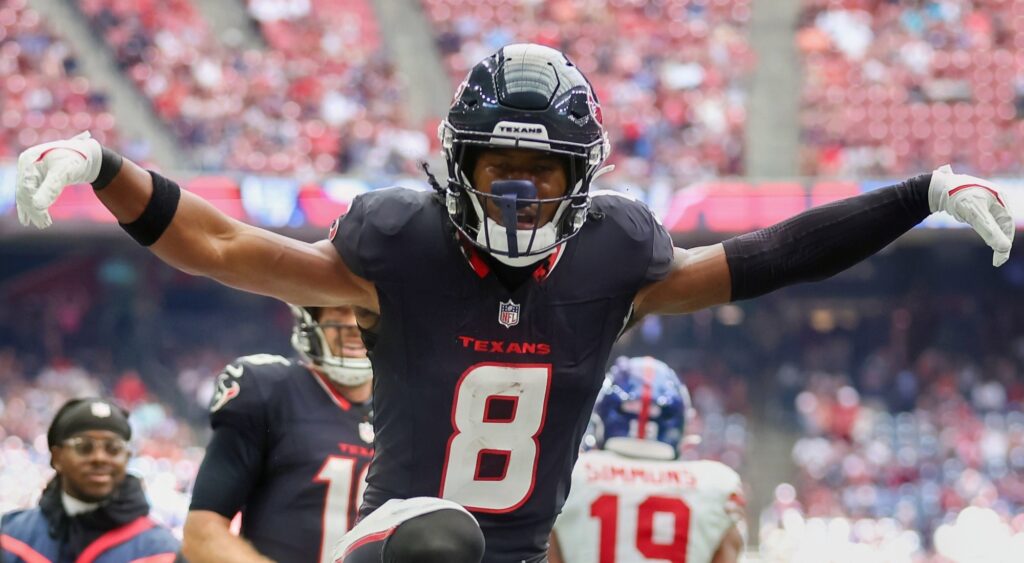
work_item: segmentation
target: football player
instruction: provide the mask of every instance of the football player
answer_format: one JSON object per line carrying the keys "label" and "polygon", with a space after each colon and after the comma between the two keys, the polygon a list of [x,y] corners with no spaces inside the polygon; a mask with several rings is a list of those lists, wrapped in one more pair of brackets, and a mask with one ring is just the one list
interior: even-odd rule
{"label": "football player", "polygon": [[[363,488],[366,470],[373,453],[373,434],[370,420],[371,368],[351,307],[290,307],[294,318],[292,344],[299,356],[295,360],[267,354],[239,358],[218,375],[210,409],[210,419],[214,432],[196,479],[190,510],[184,529],[184,552],[192,563],[247,561],[330,562],[331,548],[354,523]],[[241,511],[241,539],[229,529],[234,516]]]}
{"label": "football player", "polygon": [[742,519],[745,503],[739,475],[726,465],[712,461],[678,461],[687,421],[693,413],[688,391],[671,368],[652,357],[619,358],[609,372],[596,403],[591,434],[586,440],[594,440],[594,449],[581,454],[573,471],[571,491],[552,532],[550,555],[551,563],[625,563],[651,560],[693,563],[736,563],[744,543],[737,525]]}
{"label": "football player", "polygon": [[1010,251],[1013,222],[995,186],[984,180],[952,173],[948,168],[802,213],[778,225],[709,246],[686,250],[673,247],[671,238],[645,205],[622,196],[590,194],[592,180],[604,171],[610,147],[596,94],[580,70],[562,52],[536,44],[507,45],[471,68],[439,129],[449,177],[432,192],[397,188],[377,190],[358,196],[322,242],[306,243],[236,221],[158,173],[145,170],[86,136],[29,147],[19,158],[16,197],[20,222],[44,228],[53,222],[47,210],[67,185],[88,182],[129,235],[172,266],[237,288],[308,306],[353,305],[361,328],[373,339],[375,453],[357,526],[336,546],[337,557],[349,561],[539,561],[546,558],[549,533],[567,492],[575,457],[603,379],[611,347],[624,327],[650,314],[680,314],[763,294],[791,284],[830,277],[883,248],[933,212],[946,211],[971,225],[995,251],[993,263],[1002,265]]}

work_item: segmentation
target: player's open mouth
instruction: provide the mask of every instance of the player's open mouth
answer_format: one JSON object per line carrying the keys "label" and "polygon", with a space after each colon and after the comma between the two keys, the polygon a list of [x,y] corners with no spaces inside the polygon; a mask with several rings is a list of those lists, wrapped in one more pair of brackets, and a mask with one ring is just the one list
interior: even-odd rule
{"label": "player's open mouth", "polygon": [[366,358],[367,352],[364,346],[344,345],[342,349],[342,356],[348,358]]}
{"label": "player's open mouth", "polygon": [[517,214],[517,228],[532,228],[535,226],[536,218],[536,212],[522,211]]}

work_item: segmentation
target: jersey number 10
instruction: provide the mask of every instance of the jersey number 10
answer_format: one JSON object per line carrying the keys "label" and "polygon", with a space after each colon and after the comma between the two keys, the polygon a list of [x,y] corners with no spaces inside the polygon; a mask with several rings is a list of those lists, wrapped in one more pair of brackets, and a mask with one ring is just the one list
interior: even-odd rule
{"label": "jersey number 10", "polygon": [[366,486],[365,476],[368,466],[359,474],[355,473],[356,460],[351,457],[332,455],[325,460],[324,464],[314,480],[327,485],[322,524],[322,537],[320,555],[320,563],[333,563],[332,552],[334,545],[354,524],[352,516],[361,503]]}
{"label": "jersey number 10", "polygon": [[[635,533],[635,545],[638,552],[646,558],[681,563],[686,563],[690,516],[690,507],[680,498],[650,496],[637,506],[637,527]],[[619,508],[619,496],[610,494],[606,494],[595,499],[590,508],[590,514],[599,521],[600,530],[599,539],[599,563],[616,563],[616,554]],[[656,543],[654,538],[655,516],[659,513],[672,514],[674,522],[671,541],[667,543]]]}

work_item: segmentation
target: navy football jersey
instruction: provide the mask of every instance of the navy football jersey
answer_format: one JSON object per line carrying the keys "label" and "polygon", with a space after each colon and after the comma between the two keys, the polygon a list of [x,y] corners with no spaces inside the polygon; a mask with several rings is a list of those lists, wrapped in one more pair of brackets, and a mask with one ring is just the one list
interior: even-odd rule
{"label": "navy football jersey", "polygon": [[264,354],[244,357],[229,365],[218,377],[216,390],[212,400],[210,418],[214,431],[229,428],[250,440],[261,456],[242,508],[241,534],[261,553],[278,561],[314,562],[330,560],[332,546],[355,522],[368,464],[373,454],[373,433],[370,418],[370,405],[350,403],[332,387],[327,378],[298,362],[274,355]]}
{"label": "navy football jersey", "polygon": [[474,513],[486,535],[486,562],[531,561],[544,558],[549,531],[567,495],[577,451],[603,378],[611,347],[623,328],[639,288],[666,276],[673,256],[672,240],[644,205],[617,195],[594,195],[591,215],[580,233],[540,266],[533,277],[509,291],[477,252],[460,244],[437,195],[393,187],[356,197],[349,212],[337,222],[333,243],[349,269],[376,285],[381,316],[373,331],[375,455],[361,512],[365,515],[393,497],[436,496],[455,501]]}

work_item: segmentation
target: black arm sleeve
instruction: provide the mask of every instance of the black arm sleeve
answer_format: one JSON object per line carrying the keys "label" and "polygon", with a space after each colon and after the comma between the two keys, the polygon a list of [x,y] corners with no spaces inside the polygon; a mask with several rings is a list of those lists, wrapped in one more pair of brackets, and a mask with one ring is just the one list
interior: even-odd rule
{"label": "black arm sleeve", "polygon": [[263,460],[263,455],[258,441],[252,439],[233,426],[223,425],[215,430],[197,475],[189,510],[209,510],[220,514],[230,519],[242,509],[260,476]]}
{"label": "black arm sleeve", "polygon": [[731,277],[731,301],[756,297],[795,283],[823,280],[848,268],[880,250],[919,223],[930,214],[928,191],[931,175],[927,174],[912,178],[900,184],[811,209],[779,224],[724,241],[724,246]]}

